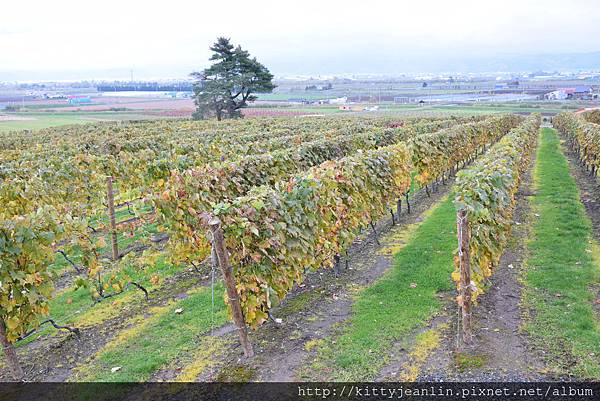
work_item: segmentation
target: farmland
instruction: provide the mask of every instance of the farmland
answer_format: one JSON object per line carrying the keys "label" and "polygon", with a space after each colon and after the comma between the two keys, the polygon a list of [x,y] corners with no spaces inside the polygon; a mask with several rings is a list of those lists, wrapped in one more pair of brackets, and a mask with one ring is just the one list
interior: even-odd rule
{"label": "farmland", "polygon": [[[15,130],[33,130],[73,124],[90,124],[101,121],[137,121],[170,118],[177,119],[190,117],[193,111],[193,103],[188,100],[153,100],[141,99],[130,99],[131,103],[120,102],[79,106],[74,107],[62,103],[59,107],[46,101],[37,101],[27,105],[18,112],[0,112],[0,133]],[[250,107],[244,110],[244,115],[250,117],[288,117],[342,115],[384,116],[406,118],[425,116],[433,117],[463,115],[463,116],[508,113],[524,114],[538,112],[548,116],[564,111],[575,110],[583,105],[545,102],[509,102],[505,103],[465,104],[434,103],[422,106],[411,104],[394,104],[390,102],[376,103],[364,103],[363,107],[378,105],[379,109],[375,112],[343,111],[334,105],[298,105],[286,103],[257,102]]]}
{"label": "farmland", "polygon": [[[429,81],[427,86],[423,88],[424,79],[389,77],[354,79],[331,78],[327,80],[295,79],[276,80],[277,87],[273,93],[258,93],[258,99],[244,109],[244,115],[251,117],[286,117],[335,114],[400,116],[404,118],[417,116],[464,115],[503,113],[525,114],[538,112],[545,116],[552,115],[565,111],[574,111],[581,108],[598,106],[598,100],[566,100],[560,101],[542,100],[543,94],[557,88],[580,85],[577,80],[564,78],[540,81],[522,77],[524,81],[517,87],[506,87],[508,78],[504,77],[500,84],[489,77],[484,76],[476,78],[463,78],[452,81],[446,78]],[[34,85],[29,87],[37,89],[29,91],[25,89],[0,90],[0,132],[16,129],[37,129],[68,124],[78,124],[99,121],[151,120],[161,118],[190,118],[195,108],[191,92],[102,92],[89,83],[81,83],[72,87],[64,84],[42,83],[46,87],[43,91]],[[89,97],[89,102],[71,104],[65,97],[71,95]],[[598,78],[589,78],[579,82],[597,87]],[[326,90],[317,89],[330,83],[333,88]],[[64,99],[44,98],[48,96],[62,96]],[[351,110],[339,110],[342,104]]]}
{"label": "farmland", "polygon": [[583,379],[600,380],[600,247],[600,215],[597,207],[600,127],[595,113],[560,113],[549,127],[535,111],[554,113],[563,110],[498,106],[476,106],[469,110],[432,108],[414,113],[388,113],[303,117],[305,109],[288,109],[294,116],[248,118],[223,122],[179,119],[142,121],[100,121],[29,131],[0,132],[1,225],[0,248],[3,358],[0,367],[0,379],[7,381],[19,376],[31,381],[330,381],[515,380]]}

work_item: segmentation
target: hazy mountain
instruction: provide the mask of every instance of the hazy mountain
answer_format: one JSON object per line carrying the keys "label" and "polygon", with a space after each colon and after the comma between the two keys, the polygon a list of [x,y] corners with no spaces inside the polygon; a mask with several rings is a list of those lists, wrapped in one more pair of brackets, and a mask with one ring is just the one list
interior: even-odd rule
{"label": "hazy mountain", "polygon": [[[352,53],[331,51],[324,55],[284,54],[271,58],[267,57],[262,60],[276,75],[292,74],[379,73],[383,74],[460,72],[464,73],[503,72],[563,71],[594,70],[600,71],[600,51],[587,53],[573,53],[526,55],[481,56],[456,53],[443,54],[432,52],[422,53],[381,52],[377,49],[365,49]],[[127,67],[101,70],[45,71],[41,70],[27,71],[0,71],[0,81],[49,80],[118,79],[129,80],[131,72]],[[175,65],[155,67],[151,66],[134,69],[134,79],[181,78],[187,77],[188,73],[204,66],[195,67]]]}
{"label": "hazy mountain", "polygon": [[367,51],[350,54],[331,54],[318,59],[314,57],[304,57],[302,63],[293,62],[280,58],[267,65],[276,72],[299,74],[340,73],[429,73],[452,72],[472,73],[493,72],[530,72],[542,70],[553,71],[600,70],[600,52],[555,54],[486,56],[468,55],[457,53],[444,55],[437,53],[414,54],[398,53],[380,53]]}
{"label": "hazy mountain", "polygon": [[491,71],[505,71],[509,72],[528,71],[536,71],[540,70],[553,71],[596,70],[600,70],[600,51],[589,53],[553,54],[531,55],[517,55],[500,57],[478,58],[459,60],[449,60],[447,66],[453,66],[453,70],[460,71],[476,72]]}

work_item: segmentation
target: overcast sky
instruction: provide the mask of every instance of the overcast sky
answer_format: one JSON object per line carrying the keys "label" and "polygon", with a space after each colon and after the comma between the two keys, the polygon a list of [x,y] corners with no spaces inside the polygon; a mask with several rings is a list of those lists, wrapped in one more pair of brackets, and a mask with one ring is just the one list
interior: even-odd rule
{"label": "overcast sky", "polygon": [[14,1],[6,0],[0,8],[0,81],[6,73],[56,76],[78,71],[79,77],[85,72],[92,78],[106,70],[128,78],[130,68],[138,78],[157,76],[183,76],[191,70],[205,67],[209,54],[208,48],[218,35],[227,36],[247,49],[275,73],[378,72],[378,64],[399,64],[397,72],[410,71],[410,64],[425,59],[442,61],[447,58],[555,53],[590,52],[600,50],[600,1],[596,0],[409,0],[382,1],[372,0],[330,0],[272,1],[256,0],[200,1],[60,0]]}

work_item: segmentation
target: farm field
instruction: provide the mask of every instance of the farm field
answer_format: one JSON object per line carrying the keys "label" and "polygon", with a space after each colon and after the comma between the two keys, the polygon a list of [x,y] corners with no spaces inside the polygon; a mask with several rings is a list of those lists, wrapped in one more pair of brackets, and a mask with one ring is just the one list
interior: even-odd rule
{"label": "farm field", "polygon": [[111,112],[81,113],[63,113],[55,112],[51,113],[47,112],[40,113],[34,112],[28,112],[26,113],[13,113],[4,115],[8,117],[0,120],[0,132],[4,132],[24,130],[37,130],[47,128],[56,127],[74,124],[86,124],[98,121],[146,120],[152,118],[146,115],[138,114],[127,112]]}
{"label": "farm field", "polygon": [[[374,113],[340,113],[338,109],[313,107],[280,108],[288,116],[265,116],[258,107],[247,112],[260,117],[228,121],[193,121],[180,118],[140,122],[149,115],[124,112],[19,112],[37,120],[0,121],[1,237],[0,338],[4,344],[0,369],[0,380],[78,382],[215,381],[219,382],[288,381],[429,381],[600,380],[600,232],[599,181],[600,126],[597,112],[574,115],[560,106],[483,105],[402,107],[389,105]],[[556,114],[550,122],[537,113]]]}
{"label": "farm field", "polygon": [[[150,99],[118,99],[113,104],[106,98],[107,103],[90,105],[74,106],[48,101],[35,103],[27,102],[24,109],[18,112],[0,113],[0,132],[25,129],[34,130],[72,124],[85,124],[97,121],[106,121],[151,120],[163,118],[189,118],[193,111],[193,103],[185,99],[176,100]],[[301,106],[285,103],[279,104],[258,102],[243,111],[246,117],[296,117],[337,114],[343,115],[384,116],[398,116],[404,118],[415,117],[465,115],[463,116],[503,113],[527,114],[537,112],[547,115],[552,115],[565,111],[577,109],[581,105],[571,104],[549,104],[528,102],[518,103],[486,104],[445,104],[405,105],[388,102],[370,104],[366,102],[363,106],[379,106],[376,112],[344,111],[333,105],[309,105]]]}

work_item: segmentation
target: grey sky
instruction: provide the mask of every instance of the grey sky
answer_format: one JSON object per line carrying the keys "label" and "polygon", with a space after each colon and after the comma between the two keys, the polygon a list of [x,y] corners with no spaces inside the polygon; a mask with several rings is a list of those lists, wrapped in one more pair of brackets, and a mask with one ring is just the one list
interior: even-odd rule
{"label": "grey sky", "polygon": [[123,71],[149,76],[182,76],[191,69],[204,67],[209,56],[209,46],[218,35],[228,36],[248,50],[276,73],[299,73],[305,66],[306,73],[349,72],[386,72],[399,63],[398,72],[411,70],[410,65],[425,60],[434,63],[445,59],[523,54],[590,52],[600,50],[600,1],[594,0],[504,0],[500,1],[444,0],[397,1],[355,0],[332,1],[324,0],[282,1],[251,0],[207,1],[138,1],[116,0],[91,1],[71,0],[6,1],[0,14],[0,80],[4,72],[34,73],[58,71],[93,71],[92,75],[104,70]]}

